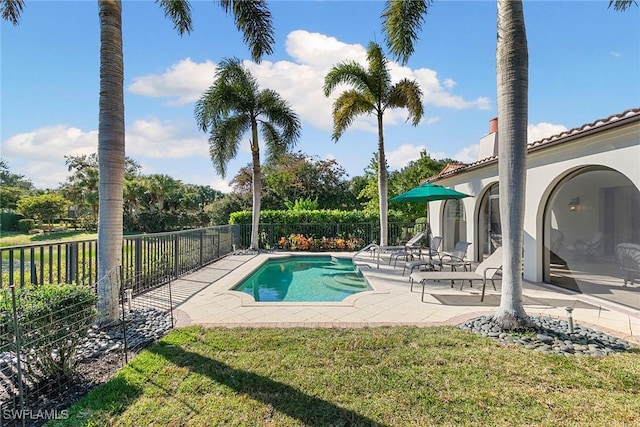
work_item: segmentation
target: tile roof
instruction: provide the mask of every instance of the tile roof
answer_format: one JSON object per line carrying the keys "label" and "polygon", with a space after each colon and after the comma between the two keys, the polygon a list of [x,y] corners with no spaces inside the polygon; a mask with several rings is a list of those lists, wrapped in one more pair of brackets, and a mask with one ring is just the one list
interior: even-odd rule
{"label": "tile roof", "polygon": [[[592,131],[599,131],[604,127],[609,127],[609,125],[619,124],[621,122],[631,122],[640,120],[640,108],[633,108],[625,111],[619,114],[615,114],[603,119],[599,119],[593,122],[547,137],[535,142],[528,144],[527,152],[535,151],[562,143],[570,141],[576,137]],[[498,156],[491,156],[469,164],[447,164],[440,173],[425,180],[431,182],[460,173],[486,165],[497,162]]]}

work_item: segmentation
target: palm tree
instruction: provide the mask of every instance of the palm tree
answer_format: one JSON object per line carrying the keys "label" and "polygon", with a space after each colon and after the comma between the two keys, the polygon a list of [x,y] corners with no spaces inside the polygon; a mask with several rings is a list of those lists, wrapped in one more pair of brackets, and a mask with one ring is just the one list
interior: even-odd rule
{"label": "palm tree", "polygon": [[[498,120],[500,124],[499,157],[500,209],[503,234],[503,271],[501,303],[493,318],[493,322],[504,330],[527,329],[530,325],[530,320],[522,305],[522,257],[526,178],[526,150],[528,111],[528,54],[522,0],[497,0],[498,15],[496,60],[497,72]],[[392,52],[405,63],[414,50],[413,45],[424,19],[431,0],[388,0],[383,15],[387,42]],[[629,8],[634,1],[610,1],[609,6],[621,11]]]}
{"label": "palm tree", "polygon": [[[122,3],[118,0],[99,0],[100,36],[100,85],[98,150],[100,181],[99,187],[98,268],[98,308],[102,322],[106,323],[118,320],[118,288],[115,272],[121,261],[123,229],[123,196],[125,157],[125,139],[123,81],[124,73],[122,43]],[[271,53],[274,39],[271,15],[264,0],[245,1],[235,0],[219,0],[224,11],[233,14],[236,26],[243,34],[244,40],[249,46],[253,60],[259,61],[263,55]],[[173,21],[175,29],[181,34],[192,31],[191,8],[188,0],[157,0],[167,16]],[[24,5],[23,0],[0,0],[2,18],[17,25]]]}
{"label": "palm tree", "polygon": [[251,249],[258,250],[258,230],[262,189],[260,156],[258,134],[259,129],[265,141],[269,156],[274,158],[292,148],[297,142],[300,136],[301,126],[299,118],[279,94],[269,89],[260,90],[257,81],[250,71],[242,66],[240,60],[234,58],[222,60],[218,67],[213,84],[195,104],[195,117],[198,125],[204,133],[209,131],[210,154],[215,170],[225,178],[227,163],[237,155],[242,136],[247,132],[251,132],[250,146],[252,155],[252,183],[253,191]]}
{"label": "palm tree", "polygon": [[325,96],[329,96],[336,86],[344,83],[350,85],[353,89],[347,90],[338,96],[333,105],[333,141],[337,142],[346,129],[351,125],[356,117],[363,114],[375,114],[377,119],[378,135],[378,184],[380,219],[380,244],[384,247],[387,243],[387,191],[387,171],[384,146],[383,121],[384,112],[389,108],[407,108],[412,125],[416,127],[423,115],[422,92],[417,82],[405,78],[392,86],[387,60],[384,56],[381,47],[374,42],[370,42],[367,51],[368,70],[355,61],[347,61],[333,66],[326,76],[323,87]]}

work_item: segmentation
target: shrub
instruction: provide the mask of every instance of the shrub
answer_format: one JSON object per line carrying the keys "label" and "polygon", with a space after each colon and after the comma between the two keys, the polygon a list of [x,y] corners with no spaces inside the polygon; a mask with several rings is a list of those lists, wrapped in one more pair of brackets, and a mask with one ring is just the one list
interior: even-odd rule
{"label": "shrub", "polygon": [[312,237],[307,237],[301,234],[290,234],[288,238],[283,236],[279,239],[278,244],[281,249],[296,251],[302,251],[337,250],[348,250],[352,251],[362,247],[363,243],[362,239],[351,236],[345,239],[341,238],[331,238],[323,237],[319,239],[315,239]]}
{"label": "shrub", "polygon": [[7,212],[2,212],[4,213],[0,213],[0,229],[4,231],[19,231],[18,225],[20,220],[25,218],[24,216],[19,214]]}
{"label": "shrub", "polygon": [[[18,330],[16,331],[10,315],[12,313],[11,298],[0,298],[0,329],[18,337],[32,375],[47,378],[64,377],[71,373],[75,365],[76,349],[95,320],[97,313],[95,307],[97,299],[92,289],[88,287],[66,284],[47,284],[40,286],[28,287],[17,291],[16,299],[18,318]],[[0,346],[8,344],[0,342]]]}
{"label": "shrub", "polygon": [[27,233],[31,230],[35,228],[35,221],[32,219],[22,219],[18,221],[18,228],[20,232]]}

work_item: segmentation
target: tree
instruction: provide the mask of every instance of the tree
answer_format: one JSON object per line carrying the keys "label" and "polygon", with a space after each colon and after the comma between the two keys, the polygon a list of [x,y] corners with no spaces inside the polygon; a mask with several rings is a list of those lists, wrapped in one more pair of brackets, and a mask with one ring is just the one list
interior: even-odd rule
{"label": "tree", "polygon": [[[503,269],[501,303],[493,318],[493,322],[506,330],[524,329],[530,326],[530,320],[522,305],[522,260],[526,165],[528,73],[528,56],[522,2],[515,0],[497,0],[498,30],[496,56],[497,69],[498,119],[500,125],[499,156],[500,208],[503,236]],[[387,41],[393,53],[405,63],[413,50],[413,43],[422,24],[430,1],[422,0],[392,0],[387,2],[383,15]]]}
{"label": "tree", "polygon": [[33,183],[22,175],[15,174],[10,171],[8,163],[4,159],[0,159],[0,211],[12,211],[16,209],[18,200],[30,194],[34,189]]}
{"label": "tree", "polygon": [[[124,184],[125,144],[123,81],[124,75],[122,40],[122,3],[118,0],[99,0],[100,40],[100,84],[98,149],[100,178],[99,191],[98,266],[98,308],[102,323],[118,321],[117,299],[119,290],[109,276],[121,263],[121,255],[123,231],[123,188]],[[271,15],[264,0],[245,1],[233,0],[219,0],[224,11],[233,15],[236,26],[243,34],[244,42],[249,45],[252,58],[258,62],[264,54],[271,54],[274,39]],[[174,23],[174,27],[181,35],[192,31],[191,8],[188,0],[157,0],[160,6]],[[17,25],[24,6],[23,0],[0,0],[0,13],[3,19]]]}
{"label": "tree", "polygon": [[500,190],[499,199],[503,248],[503,267],[501,301],[492,321],[504,330],[524,329],[530,327],[530,320],[524,309],[522,302],[522,269],[524,234],[524,219],[527,164],[528,84],[528,51],[522,1],[498,0],[497,41],[496,56],[498,120],[500,127],[498,146],[498,161]]}
{"label": "tree", "polygon": [[244,68],[237,58],[221,60],[213,84],[195,104],[195,117],[198,125],[203,132],[209,132],[210,155],[215,169],[221,176],[225,177],[227,163],[237,154],[242,136],[247,132],[251,132],[250,146],[252,155],[252,178],[253,184],[251,249],[258,250],[258,228],[260,213],[262,186],[260,156],[258,135],[259,129],[265,141],[269,157],[275,158],[295,145],[300,135],[301,125],[298,117],[283,98],[273,90],[267,89],[260,90],[257,81],[248,69]]}
{"label": "tree", "polygon": [[18,201],[17,207],[19,212],[26,217],[35,218],[47,224],[51,225],[54,219],[65,215],[67,207],[69,206],[69,201],[60,195],[51,193],[34,196],[25,197]]}
{"label": "tree", "polygon": [[[400,194],[415,187],[427,178],[434,176],[438,173],[445,167],[447,163],[453,163],[453,160],[436,160],[431,158],[424,149],[420,154],[420,158],[409,163],[390,177],[390,194],[395,195]],[[406,215],[407,219],[414,220],[420,217],[425,217],[426,205],[419,203],[396,203],[394,209],[402,212]]]}
{"label": "tree", "polygon": [[[503,236],[503,269],[501,304],[491,320],[504,330],[527,329],[530,325],[530,320],[522,305],[522,266],[526,177],[526,153],[528,106],[528,53],[522,1],[510,0],[497,0],[498,14],[496,55],[497,75],[498,120],[500,124],[499,151],[500,210]],[[382,15],[387,39],[391,51],[405,63],[414,50],[413,46],[431,1],[427,0],[389,0]],[[636,1],[610,1],[609,7],[613,6],[615,10],[626,10]]]}
{"label": "tree", "polygon": [[378,134],[378,183],[381,239],[380,244],[384,246],[387,242],[388,233],[387,228],[388,209],[387,194],[387,172],[384,145],[383,118],[385,111],[389,108],[407,108],[413,126],[417,126],[423,114],[422,93],[416,81],[404,79],[397,83],[392,85],[387,60],[384,56],[381,47],[374,42],[370,42],[367,51],[368,70],[354,61],[346,61],[333,66],[326,76],[323,87],[325,96],[329,96],[336,87],[341,84],[349,84],[353,89],[347,90],[338,96],[333,104],[333,133],[332,138],[336,143],[346,129],[351,125],[357,116],[364,114],[375,114],[377,120]]}

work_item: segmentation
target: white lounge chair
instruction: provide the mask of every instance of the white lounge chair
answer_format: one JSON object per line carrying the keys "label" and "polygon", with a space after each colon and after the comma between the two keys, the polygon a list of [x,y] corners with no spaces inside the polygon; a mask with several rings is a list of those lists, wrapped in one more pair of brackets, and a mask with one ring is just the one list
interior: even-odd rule
{"label": "white lounge chair", "polygon": [[376,245],[371,248],[374,252],[374,255],[376,251],[379,259],[382,253],[389,253],[389,266],[391,263],[391,259],[395,257],[396,261],[398,256],[405,256],[407,259],[413,256],[413,251],[421,248],[420,242],[427,232],[421,231],[416,234],[408,241],[404,245],[386,246],[382,246]]}
{"label": "white lounge chair", "polygon": [[452,288],[455,280],[462,280],[461,290],[466,280],[471,283],[474,281],[482,281],[483,285],[481,299],[483,302],[487,280],[491,280],[494,290],[496,290],[494,279],[496,273],[502,269],[502,247],[498,247],[495,252],[478,265],[475,271],[437,271],[415,272],[410,275],[411,291],[413,291],[413,286],[414,282],[420,282],[422,285],[422,295],[421,300],[424,302],[425,287],[427,283],[433,281],[450,280]]}

